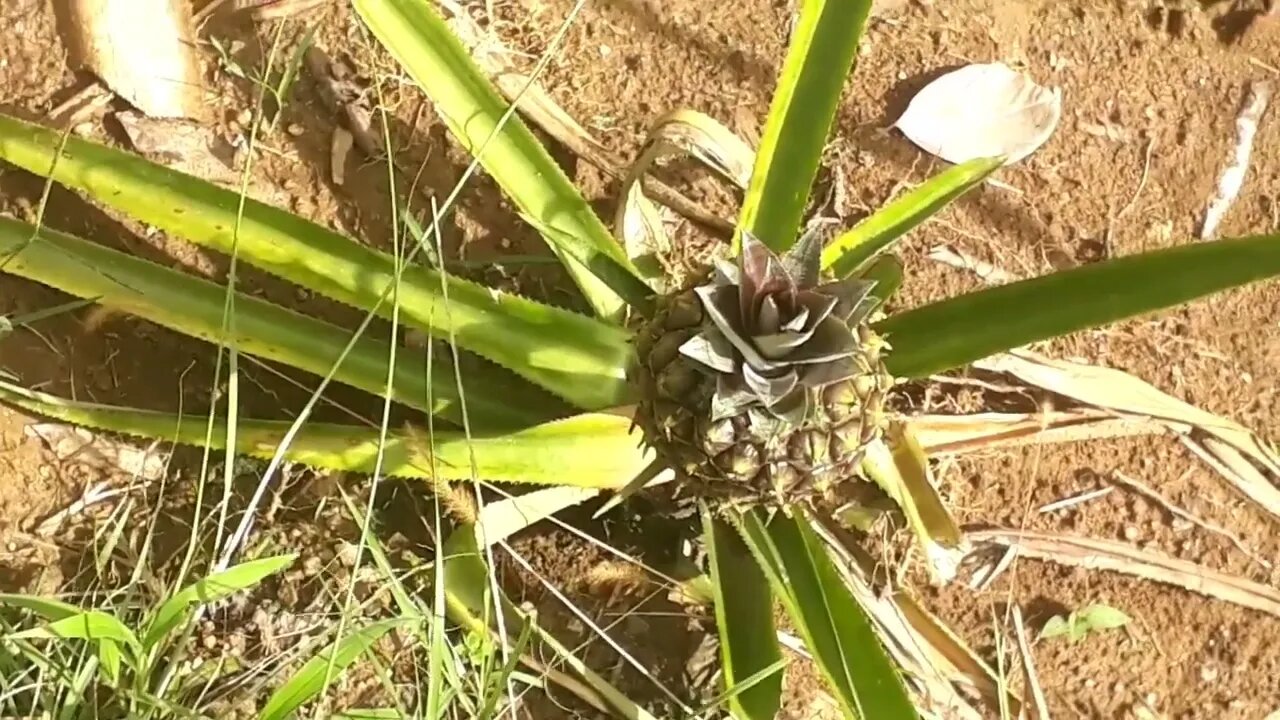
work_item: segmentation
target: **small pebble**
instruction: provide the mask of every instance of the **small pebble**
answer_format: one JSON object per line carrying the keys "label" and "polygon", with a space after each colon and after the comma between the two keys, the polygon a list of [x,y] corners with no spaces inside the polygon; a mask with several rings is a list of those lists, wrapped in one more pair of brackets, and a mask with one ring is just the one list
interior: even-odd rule
{"label": "small pebble", "polygon": [[1129,541],[1134,541],[1139,537],[1139,532],[1137,528],[1133,526],[1126,526],[1123,533],[1125,539]]}
{"label": "small pebble", "polygon": [[1204,665],[1200,671],[1200,676],[1203,682],[1208,683],[1213,683],[1219,678],[1219,671],[1216,666],[1210,665]]}
{"label": "small pebble", "polygon": [[246,108],[240,111],[236,116],[236,122],[242,127],[248,127],[252,119],[252,113],[250,109]]}
{"label": "small pebble", "polygon": [[286,128],[286,132],[293,137],[299,137],[305,132],[305,128],[301,124],[295,123],[291,123]]}
{"label": "small pebble", "polygon": [[317,556],[310,556],[304,560],[302,569],[305,576],[313,577],[319,574],[322,567],[322,562]]}

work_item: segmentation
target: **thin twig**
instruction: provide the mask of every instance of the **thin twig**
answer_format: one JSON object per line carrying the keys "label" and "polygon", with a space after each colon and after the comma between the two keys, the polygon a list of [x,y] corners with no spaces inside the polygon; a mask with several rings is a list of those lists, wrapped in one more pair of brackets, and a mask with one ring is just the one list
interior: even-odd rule
{"label": "thin twig", "polygon": [[1047,513],[1071,507],[1109,494],[1114,491],[1115,487],[1104,487],[1065,498],[1049,503],[1038,508],[1038,512],[1043,513]]}
{"label": "thin twig", "polygon": [[1029,701],[1028,705],[1032,720],[1049,720],[1046,700],[1036,670],[1021,611],[1017,603],[1011,606],[1013,621],[1020,657],[1022,663]]}
{"label": "thin twig", "polygon": [[1160,505],[1173,515],[1192,523],[1212,533],[1221,535],[1229,540],[1242,553],[1269,570],[1273,566],[1249,548],[1240,537],[1226,528],[1204,520],[1196,516],[1185,509],[1164,498],[1150,486],[1117,470],[1112,473],[1113,480],[1132,489]]}
{"label": "thin twig", "polygon": [[1115,224],[1125,216],[1135,205],[1139,197],[1147,184],[1153,151],[1155,146],[1155,138],[1148,138],[1144,155],[1143,167],[1138,185],[1127,204],[1118,212],[1113,215],[1109,216],[1104,241],[1105,250],[1108,257],[1113,256],[1113,241]]}
{"label": "thin twig", "polygon": [[1017,553],[1016,549],[1010,547],[1005,550],[997,561],[986,566],[983,570],[976,572],[970,582],[970,589],[977,591],[985,590],[991,583],[1008,569],[1016,557]]}

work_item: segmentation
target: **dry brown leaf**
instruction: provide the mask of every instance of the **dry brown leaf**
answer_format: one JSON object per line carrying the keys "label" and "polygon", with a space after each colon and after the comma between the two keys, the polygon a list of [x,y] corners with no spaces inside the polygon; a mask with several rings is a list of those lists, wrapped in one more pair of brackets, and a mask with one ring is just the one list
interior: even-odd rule
{"label": "dry brown leaf", "polygon": [[1178,434],[1229,481],[1241,493],[1275,516],[1280,517],[1280,490],[1272,481],[1280,481],[1280,455],[1257,435],[1237,423],[1202,410],[1164,393],[1148,383],[1122,371],[1080,363],[1052,359],[1027,351],[1016,351],[990,357],[974,363],[976,367],[1013,376],[1026,383],[1123,417],[1154,419]]}
{"label": "dry brown leaf", "polygon": [[1163,433],[1168,431],[1164,424],[1149,418],[1117,415],[1106,411],[1083,409],[1067,411],[1050,411],[1042,413],[979,413],[963,415],[947,415],[933,414],[910,417],[907,421],[929,456],[960,454],[982,450],[1030,444],[1083,441],[1104,438]]}
{"label": "dry brown leaf", "polygon": [[67,39],[73,62],[94,72],[112,91],[150,117],[201,117],[204,107],[202,80],[194,51],[195,31],[190,2],[186,0],[69,0],[67,30],[70,35]]}
{"label": "dry brown leaf", "polygon": [[1196,593],[1280,617],[1280,590],[1182,560],[1147,551],[1119,542],[1022,530],[970,530],[967,534],[973,544],[1015,548],[1020,556],[1053,562],[1064,565],[1117,572],[1180,587]]}
{"label": "dry brown leaf", "polygon": [[163,477],[167,464],[167,456],[152,449],[142,449],[106,436],[97,435],[86,429],[59,423],[36,423],[25,426],[26,436],[41,439],[58,460],[71,461],[108,472],[121,472],[145,480],[154,481]]}
{"label": "dry brown leaf", "polygon": [[937,584],[946,584],[954,578],[960,563],[968,550],[958,525],[938,490],[927,456],[909,425],[892,421],[887,429],[885,440],[873,442],[867,447],[863,469],[901,508],[925,554],[931,576]]}
{"label": "dry brown leaf", "polygon": [[672,248],[660,212],[644,191],[644,180],[650,171],[659,161],[676,156],[692,156],[743,190],[749,182],[754,160],[754,151],[734,133],[713,118],[694,110],[680,109],[665,115],[652,128],[639,155],[622,181],[623,202],[619,203],[615,218],[615,232],[621,240],[629,256],[659,291],[668,291],[667,284],[677,285],[681,280],[662,267],[661,257]]}

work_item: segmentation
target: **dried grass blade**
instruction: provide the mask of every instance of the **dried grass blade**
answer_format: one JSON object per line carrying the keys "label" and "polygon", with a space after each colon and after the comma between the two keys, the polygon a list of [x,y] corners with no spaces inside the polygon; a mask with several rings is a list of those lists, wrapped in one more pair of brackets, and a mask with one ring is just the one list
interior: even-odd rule
{"label": "dried grass blade", "polygon": [[929,456],[957,454],[1018,445],[1082,441],[1104,438],[1166,433],[1167,429],[1163,423],[1144,417],[1117,416],[1109,412],[1084,409],[1038,413],[979,413],[963,415],[947,415],[933,414],[911,417],[907,421]]}
{"label": "dried grass blade", "polygon": [[1047,702],[1040,684],[1021,611],[1017,604],[1013,604],[1012,609],[1015,631],[1027,692],[1030,698],[1028,720],[1049,720],[1050,717],[1047,710]]}
{"label": "dried grass blade", "polygon": [[1094,407],[1128,415],[1155,419],[1199,444],[1220,462],[1213,464],[1238,490],[1272,514],[1280,518],[1280,490],[1272,482],[1280,479],[1280,455],[1257,435],[1239,424],[1195,407],[1164,393],[1148,383],[1123,371],[1049,358],[1025,350],[992,356],[976,363],[982,369],[1009,374],[1027,383]]}
{"label": "dried grass blade", "polygon": [[1184,588],[1189,591],[1280,617],[1280,590],[1190,562],[1139,549],[1124,543],[1065,535],[1007,529],[971,530],[966,534],[972,543],[1015,548],[1021,556],[1072,566],[1116,572]]}

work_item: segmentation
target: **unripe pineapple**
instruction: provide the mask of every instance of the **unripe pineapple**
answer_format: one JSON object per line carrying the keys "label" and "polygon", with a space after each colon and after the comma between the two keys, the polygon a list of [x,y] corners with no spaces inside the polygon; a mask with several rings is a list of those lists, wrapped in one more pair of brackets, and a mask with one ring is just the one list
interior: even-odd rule
{"label": "unripe pineapple", "polygon": [[808,233],[783,258],[745,232],[737,265],[721,262],[689,287],[661,299],[651,321],[637,331],[638,368],[634,376],[641,400],[636,419],[657,452],[682,476],[682,490],[695,495],[725,497],[736,503],[792,503],[829,499],[840,483],[855,476],[864,448],[881,431],[883,398],[892,381],[879,359],[884,343],[866,325],[876,303],[870,294],[873,283],[855,279],[819,284],[821,243],[817,233]]}

